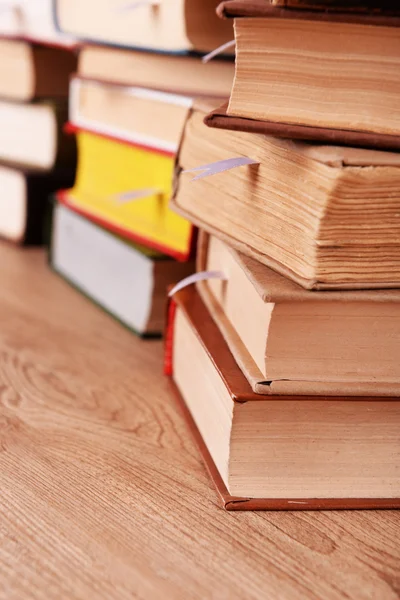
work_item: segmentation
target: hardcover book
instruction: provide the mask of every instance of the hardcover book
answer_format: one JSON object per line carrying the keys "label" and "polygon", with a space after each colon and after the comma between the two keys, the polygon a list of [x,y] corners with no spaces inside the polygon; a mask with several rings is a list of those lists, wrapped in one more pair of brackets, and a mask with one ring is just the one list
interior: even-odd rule
{"label": "hardcover book", "polygon": [[400,110],[397,99],[400,92],[400,81],[398,75],[400,67],[400,16],[387,16],[383,14],[356,14],[343,12],[311,11],[275,7],[264,1],[244,2],[240,0],[231,0],[219,5],[221,15],[235,18],[236,60],[236,72],[226,116],[223,110],[210,116],[206,123],[212,126],[253,131],[287,138],[308,139],[339,144],[395,150],[400,149]]}
{"label": "hardcover book", "polygon": [[69,120],[72,125],[78,128],[107,136],[151,149],[155,149],[176,155],[178,149],[187,117],[192,105],[192,99],[183,96],[135,86],[127,86],[75,77],[71,80],[70,91]]}
{"label": "hardcover book", "polygon": [[400,398],[377,398],[269,396],[255,394],[237,365],[222,336],[195,290],[192,286],[176,294],[170,307],[166,346],[166,372],[172,376],[174,390],[218,490],[224,507],[228,510],[283,509],[290,510],[370,508],[400,508],[400,481],[398,475],[400,464]]}
{"label": "hardcover book", "polygon": [[74,138],[65,134],[63,130],[68,115],[66,99],[57,101],[45,100],[28,104],[19,102],[0,100],[0,161],[21,165],[26,168],[34,168],[48,171],[60,166],[74,169],[76,161],[76,144]]}
{"label": "hardcover book", "polygon": [[[216,235],[237,249],[309,289],[397,288],[400,283],[400,232],[397,218],[400,192],[400,154],[352,148],[316,145],[233,131],[213,130],[204,126],[203,119],[207,107],[198,105],[189,116],[178,158],[176,181],[172,207],[196,225]],[[227,160],[233,157],[250,159],[253,163],[211,174],[207,171],[209,164]],[[203,170],[207,176],[193,181],[194,175],[183,171],[194,169]]]}
{"label": "hardcover book", "polygon": [[2,5],[0,13],[0,36],[19,38],[23,38],[28,40],[52,45],[72,47],[76,44],[75,40],[69,36],[60,33],[54,26],[53,13],[53,0],[6,0]]}
{"label": "hardcover book", "polygon": [[0,205],[0,237],[21,245],[41,244],[45,239],[45,220],[49,198],[58,188],[71,185],[73,181],[73,170],[56,170],[49,173],[37,170],[31,170],[21,171],[20,168],[2,164],[0,168],[0,188],[1,192]]}
{"label": "hardcover book", "polygon": [[79,54],[78,76],[82,78],[114,83],[121,85],[135,86],[195,97],[206,96],[210,97],[229,98],[234,75],[234,62],[230,60],[214,60],[204,63],[196,56],[184,55],[170,55],[88,45],[83,47]]}
{"label": "hardcover book", "polygon": [[0,38],[0,97],[28,102],[38,98],[67,98],[69,90],[69,79],[72,73],[76,71],[77,59],[72,52],[62,48],[52,48],[37,44],[33,44],[20,40]]}
{"label": "hardcover book", "polygon": [[197,271],[217,271],[223,275],[223,279],[211,279],[197,282],[198,291],[224,338],[237,363],[254,391],[260,394],[379,396],[400,396],[400,290],[327,291],[323,292],[307,291],[269,268],[238,252],[214,236],[201,232],[197,252]]}
{"label": "hardcover book", "polygon": [[175,154],[158,148],[153,149],[124,141],[94,134],[88,131],[77,131],[79,161],[75,186],[71,189],[57,195],[76,210],[114,232],[137,243],[143,244],[182,261],[189,260],[193,244],[193,227],[188,221],[168,208],[168,203],[172,188]]}
{"label": "hardcover book", "polygon": [[185,53],[190,52],[208,52],[231,40],[233,36],[232,24],[218,19],[215,12],[218,0],[175,0],[171,2],[130,2],[122,0],[98,0],[94,3],[90,0],[55,0],[56,19],[60,29],[64,32],[88,41],[144,50]]}
{"label": "hardcover book", "polygon": [[142,336],[159,336],[163,332],[166,312],[166,287],[191,273],[194,265],[190,263],[180,263],[147,248],[133,244],[114,235],[62,204],[56,202],[53,213],[52,237],[50,251],[50,262],[53,269],[89,298],[108,312],[125,326]]}

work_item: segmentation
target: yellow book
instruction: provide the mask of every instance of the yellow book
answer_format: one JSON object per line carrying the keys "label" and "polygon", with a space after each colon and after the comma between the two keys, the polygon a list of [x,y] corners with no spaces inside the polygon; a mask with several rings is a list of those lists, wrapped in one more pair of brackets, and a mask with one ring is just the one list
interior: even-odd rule
{"label": "yellow book", "polygon": [[77,176],[74,187],[63,194],[60,199],[93,220],[123,236],[144,244],[180,260],[187,260],[190,254],[193,228],[191,223],[169,209],[169,199],[171,195],[174,165],[174,156],[162,151],[143,148],[84,131],[78,131],[77,136],[79,155],[79,162]]}

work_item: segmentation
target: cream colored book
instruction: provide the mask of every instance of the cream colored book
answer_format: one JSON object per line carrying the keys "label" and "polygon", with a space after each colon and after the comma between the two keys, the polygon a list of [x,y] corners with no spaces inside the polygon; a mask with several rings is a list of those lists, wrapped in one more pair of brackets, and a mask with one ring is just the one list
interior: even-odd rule
{"label": "cream colored book", "polygon": [[0,36],[18,38],[22,38],[46,44],[72,47],[76,44],[76,40],[69,36],[63,34],[58,31],[54,23],[53,6],[53,0],[3,0],[0,6]]}
{"label": "cream colored book", "polygon": [[234,75],[234,62],[229,60],[214,60],[204,63],[196,56],[155,53],[100,46],[88,45],[82,48],[79,54],[78,77],[130,86],[136,86],[187,95],[193,97],[205,96],[225,99],[229,97]]}
{"label": "cream colored book", "polygon": [[[237,249],[306,287],[314,289],[347,288],[387,288],[400,286],[400,154],[396,153],[311,144],[237,131],[227,131],[208,128],[203,123],[207,108],[197,106],[187,121],[178,159],[176,190],[172,203],[175,209],[199,226],[219,236]],[[254,164],[241,166],[192,181],[195,175],[186,171],[235,157],[253,160]]]}
{"label": "cream colored book", "polygon": [[224,340],[194,287],[190,286],[176,294],[170,307],[166,349],[166,371],[172,378],[177,398],[224,504],[227,510],[275,509],[296,510],[352,508],[395,508],[400,506],[400,481],[398,475],[400,463],[400,398],[285,396],[261,396],[254,393],[235,362]]}
{"label": "cream colored book", "polygon": [[196,284],[203,299],[234,357],[254,391],[260,394],[379,396],[400,396],[400,290],[308,291],[265,266],[233,249],[216,237],[202,233],[199,238],[197,271],[217,271],[225,278],[200,281]]}
{"label": "cream colored book", "polygon": [[55,48],[37,44],[33,44],[23,40],[15,39],[4,39],[0,38],[0,97],[15,100],[28,102],[38,98],[67,98],[69,90],[69,78],[76,69],[77,63],[76,57],[71,51],[64,48]]}
{"label": "cream colored book", "polygon": [[[292,2],[290,7],[273,6],[266,0],[226,0],[218,9],[221,16],[234,18],[236,46],[236,72],[227,113],[232,126],[238,127],[240,118],[244,127],[258,121],[263,129],[282,137],[323,140],[327,143],[339,143],[398,150],[400,146],[400,109],[397,99],[400,92],[399,70],[400,66],[400,25],[399,10],[395,3],[380,3],[381,10],[389,13],[381,12],[370,5],[370,12],[347,12],[343,10],[314,9],[300,10]],[[346,3],[348,11],[356,6]]]}
{"label": "cream colored book", "polygon": [[233,39],[233,31],[232,22],[219,20],[215,12],[219,0],[164,0],[151,2],[144,0],[137,2],[125,0],[55,0],[55,13],[59,28],[65,33],[82,39],[124,47],[169,52],[208,52]]}

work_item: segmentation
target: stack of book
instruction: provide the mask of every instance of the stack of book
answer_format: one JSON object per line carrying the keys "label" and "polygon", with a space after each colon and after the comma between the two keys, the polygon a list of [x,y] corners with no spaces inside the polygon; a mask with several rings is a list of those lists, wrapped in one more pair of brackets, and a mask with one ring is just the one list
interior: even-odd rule
{"label": "stack of book", "polygon": [[66,122],[69,78],[76,68],[76,60],[71,39],[58,37],[56,31],[50,28],[51,2],[36,2],[2,5],[0,14],[0,236],[18,243],[39,243],[43,241],[44,219],[49,195],[61,186],[71,185],[74,179],[75,167],[75,142],[63,135],[63,126]]}
{"label": "stack of book", "polygon": [[51,264],[56,271],[128,327],[141,335],[159,335],[164,327],[167,284],[178,280],[193,271],[194,230],[191,223],[171,210],[168,205],[171,194],[176,156],[186,121],[191,112],[194,96],[200,95],[214,98],[214,107],[229,97],[234,71],[233,57],[203,64],[200,56],[233,38],[232,24],[219,19],[216,14],[217,0],[185,0],[172,8],[163,3],[110,1],[92,2],[88,0],[56,0],[55,5],[56,22],[60,30],[81,40],[77,74],[71,79],[69,131],[77,135],[78,161],[77,177],[73,188],[58,193],[53,221]]}
{"label": "stack of book", "polygon": [[400,507],[400,141],[400,18],[386,11],[383,3],[301,2],[231,0],[219,6],[219,15],[234,19],[236,43],[236,73],[229,104],[215,110],[205,102],[197,103],[188,119],[179,153],[173,208],[202,229],[198,244],[196,285],[172,292],[166,348],[166,372],[172,376],[175,390],[227,510],[267,508],[290,509]]}

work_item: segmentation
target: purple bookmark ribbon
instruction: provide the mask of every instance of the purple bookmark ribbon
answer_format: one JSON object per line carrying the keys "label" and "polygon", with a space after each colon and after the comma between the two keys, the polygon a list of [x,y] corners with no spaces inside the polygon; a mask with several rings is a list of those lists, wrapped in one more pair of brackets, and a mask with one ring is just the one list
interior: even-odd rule
{"label": "purple bookmark ribbon", "polygon": [[236,43],[234,39],[230,41],[225,43],[215,49],[202,57],[202,63],[206,63],[210,61],[215,57],[223,53],[227,50],[235,46]]}
{"label": "purple bookmark ribbon", "polygon": [[241,166],[248,165],[257,165],[261,163],[259,162],[247,157],[237,157],[218,161],[183,171],[183,173],[200,172],[198,171],[202,172],[190,181],[194,181],[210,176],[230,170]]}
{"label": "purple bookmark ribbon", "polygon": [[112,195],[111,199],[118,204],[122,204],[135,201],[140,200],[147,197],[155,195],[162,195],[162,191],[158,188],[147,188],[143,189],[130,190],[113,196]]}
{"label": "purple bookmark ribbon", "polygon": [[212,279],[227,280],[226,275],[221,271],[202,271],[191,275],[187,277],[182,280],[177,284],[169,291],[168,296],[171,297],[176,293],[181,290],[190,285],[199,281],[204,281]]}

